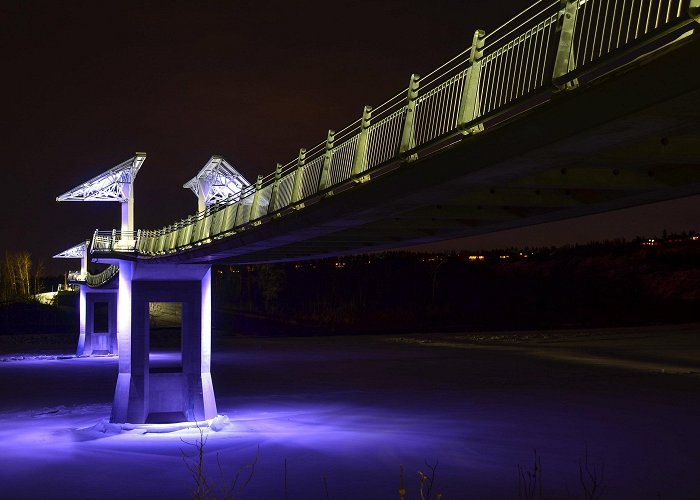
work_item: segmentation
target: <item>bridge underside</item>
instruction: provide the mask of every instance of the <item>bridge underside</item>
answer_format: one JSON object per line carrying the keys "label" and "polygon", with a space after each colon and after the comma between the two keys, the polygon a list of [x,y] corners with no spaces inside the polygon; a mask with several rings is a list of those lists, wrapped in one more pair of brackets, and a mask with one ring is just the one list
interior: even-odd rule
{"label": "bridge underside", "polygon": [[394,248],[480,234],[580,216],[700,193],[700,72],[696,59],[700,46],[697,35],[678,48],[658,57],[652,56],[578,89],[561,93],[484,132],[464,138],[435,154],[413,161],[369,182],[275,219],[268,220],[229,237],[156,260],[185,263],[255,263],[309,259]]}

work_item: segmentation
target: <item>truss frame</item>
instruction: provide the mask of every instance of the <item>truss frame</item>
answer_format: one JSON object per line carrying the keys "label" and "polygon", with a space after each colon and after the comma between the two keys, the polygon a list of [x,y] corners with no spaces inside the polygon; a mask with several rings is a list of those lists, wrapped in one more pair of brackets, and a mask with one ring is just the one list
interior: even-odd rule
{"label": "truss frame", "polygon": [[196,176],[183,185],[183,188],[190,188],[196,196],[204,201],[204,207],[208,207],[238,194],[244,188],[250,186],[250,182],[221,156],[213,155]]}
{"label": "truss frame", "polygon": [[57,201],[115,201],[123,203],[128,202],[131,195],[131,186],[146,157],[146,153],[141,153],[137,152],[135,156],[102,173],[66,192],[56,198]]}
{"label": "truss frame", "polygon": [[53,258],[60,258],[71,259],[75,258],[78,259],[82,259],[86,255],[87,251],[87,242],[83,242],[63,251],[58,254],[54,255]]}

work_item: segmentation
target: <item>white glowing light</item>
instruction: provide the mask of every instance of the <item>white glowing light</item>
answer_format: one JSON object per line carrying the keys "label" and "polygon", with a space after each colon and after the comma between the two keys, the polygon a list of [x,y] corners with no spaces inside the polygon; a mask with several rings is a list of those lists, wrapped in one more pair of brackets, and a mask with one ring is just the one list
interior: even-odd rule
{"label": "white glowing light", "polygon": [[53,258],[63,258],[70,259],[74,258],[81,259],[85,256],[87,250],[87,246],[85,242],[83,242],[53,256]]}
{"label": "white glowing light", "polygon": [[57,197],[57,201],[110,201],[127,202],[129,198],[129,189],[146,157],[146,153],[136,153],[135,156]]}
{"label": "white glowing light", "polygon": [[201,169],[197,175],[182,186],[192,190],[196,196],[203,198],[205,207],[209,206],[239,194],[242,189],[251,184],[232,166],[221,156],[212,156],[205,166]]}

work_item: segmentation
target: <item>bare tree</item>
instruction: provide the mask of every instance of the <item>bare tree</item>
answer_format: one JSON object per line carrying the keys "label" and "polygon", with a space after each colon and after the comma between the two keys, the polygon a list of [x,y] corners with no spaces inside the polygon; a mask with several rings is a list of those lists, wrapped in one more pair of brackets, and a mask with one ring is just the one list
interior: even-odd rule
{"label": "bare tree", "polygon": [[22,296],[27,297],[31,295],[31,271],[32,263],[30,254],[27,252],[21,252],[16,255],[16,264],[18,269],[18,273],[20,281],[20,290],[19,294]]}
{"label": "bare tree", "polygon": [[3,297],[6,300],[10,300],[17,296],[17,284],[15,260],[12,254],[6,252],[2,263],[3,271],[2,275],[3,277],[2,287]]}
{"label": "bare tree", "polygon": [[280,293],[283,289],[286,276],[283,268],[278,265],[270,264],[272,265],[262,265],[258,267],[258,284],[265,302],[265,310],[269,311],[273,310]]}
{"label": "bare tree", "polygon": [[34,294],[38,294],[42,292],[44,288],[43,283],[41,279],[44,273],[44,264],[43,260],[38,260],[34,273]]}
{"label": "bare tree", "polygon": [[0,293],[5,301],[30,296],[32,287],[32,279],[31,270],[32,266],[31,257],[28,252],[12,253],[6,252],[0,266],[2,269],[0,273]]}

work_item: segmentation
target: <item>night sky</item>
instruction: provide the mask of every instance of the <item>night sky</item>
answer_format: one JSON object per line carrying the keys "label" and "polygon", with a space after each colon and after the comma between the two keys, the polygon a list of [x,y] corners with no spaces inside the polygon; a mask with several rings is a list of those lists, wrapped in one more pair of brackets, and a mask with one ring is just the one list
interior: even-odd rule
{"label": "night sky", "polygon": [[[452,0],[429,2],[379,0],[324,2],[51,2],[1,1],[0,6],[0,47],[3,64],[2,174],[3,184],[0,251],[27,251],[44,262],[50,272],[61,272],[78,264],[49,258],[91,235],[95,228],[110,229],[119,225],[119,206],[115,203],[56,203],[54,197],[143,150],[149,155],[135,182],[137,228],[158,228],[196,211],[196,198],[180,186],[196,174],[212,154],[221,154],[251,181],[295,157],[300,147],[310,147],[324,140],[328,128],[340,129],[361,115],[363,104],[377,105],[406,87],[411,72],[424,74],[467,47],[476,28],[493,29],[531,2],[527,1]],[[695,198],[570,223],[530,228],[466,241],[451,247],[558,243],[619,236],[651,235],[662,230],[700,229],[700,201]]]}

